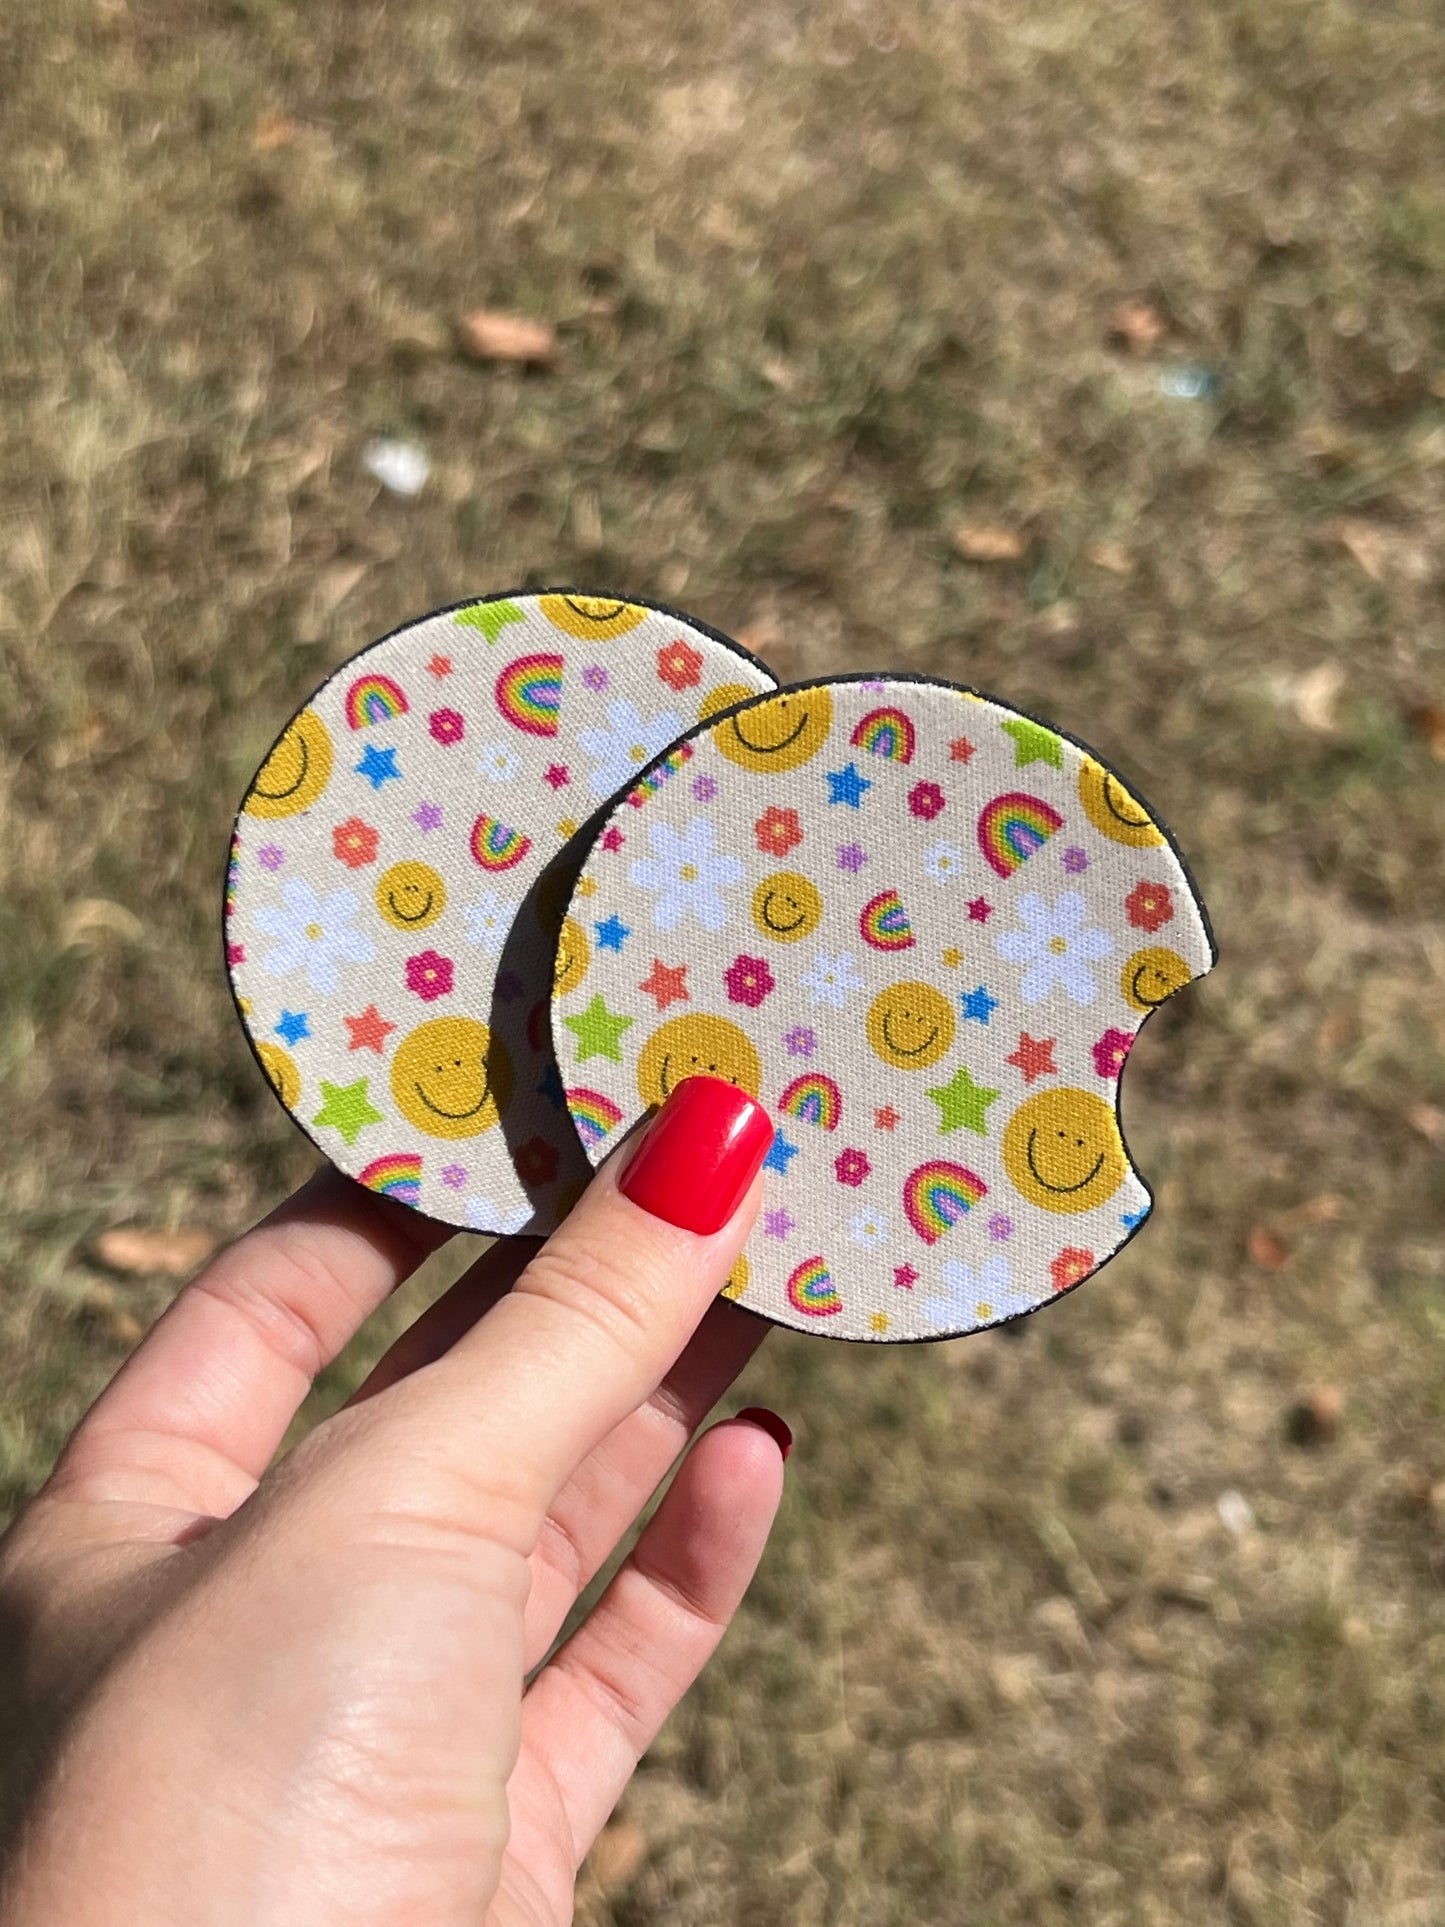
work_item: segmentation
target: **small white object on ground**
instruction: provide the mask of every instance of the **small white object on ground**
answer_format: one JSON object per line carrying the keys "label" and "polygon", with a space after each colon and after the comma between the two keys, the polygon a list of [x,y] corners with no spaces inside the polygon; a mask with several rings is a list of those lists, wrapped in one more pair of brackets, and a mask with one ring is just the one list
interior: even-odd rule
{"label": "small white object on ground", "polygon": [[362,448],[362,466],[391,493],[412,498],[420,493],[430,475],[431,465],[426,451],[416,443],[397,439],[373,438]]}

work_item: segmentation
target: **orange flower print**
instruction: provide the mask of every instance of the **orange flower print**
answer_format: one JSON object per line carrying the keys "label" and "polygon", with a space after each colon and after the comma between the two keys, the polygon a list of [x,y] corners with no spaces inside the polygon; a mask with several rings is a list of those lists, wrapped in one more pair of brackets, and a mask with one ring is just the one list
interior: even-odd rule
{"label": "orange flower print", "polygon": [[704,658],[701,653],[679,638],[661,648],[657,654],[657,672],[661,681],[677,693],[698,685]]}
{"label": "orange flower print", "polygon": [[1092,1251],[1075,1247],[1066,1247],[1059,1252],[1050,1264],[1050,1276],[1056,1291],[1063,1292],[1087,1278],[1095,1268],[1096,1260]]}
{"label": "orange flower print", "polygon": [[347,866],[354,869],[369,864],[375,860],[379,846],[379,832],[354,815],[333,829],[333,854]]}
{"label": "orange flower print", "polygon": [[758,848],[764,853],[780,857],[785,855],[803,841],[803,833],[797,812],[793,809],[770,806],[755,824],[755,835]]}
{"label": "orange flower print", "polygon": [[1152,934],[1175,915],[1171,892],[1165,884],[1141,881],[1124,901],[1130,924]]}

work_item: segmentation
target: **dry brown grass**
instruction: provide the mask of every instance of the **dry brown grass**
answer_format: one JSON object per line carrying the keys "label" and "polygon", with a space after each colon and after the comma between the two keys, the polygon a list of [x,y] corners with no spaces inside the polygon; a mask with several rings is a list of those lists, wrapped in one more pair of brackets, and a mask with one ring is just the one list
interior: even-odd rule
{"label": "dry brown grass", "polygon": [[[216,899],[230,809],[279,721],[335,661],[412,613],[472,591],[570,577],[662,596],[753,640],[784,674],[885,663],[953,672],[1060,719],[1135,772],[1195,856],[1225,953],[1218,974],[1148,1030],[1128,1074],[1130,1138],[1162,1209],[1109,1274],[1013,1337],[880,1354],[774,1337],[742,1391],[779,1404],[801,1435],[776,1545],[723,1658],[646,1763],[628,1803],[642,1863],[583,1899],[594,1924],[997,1927],[1433,1927],[1445,1917],[1445,1438],[1441,1127],[1445,1088],[1445,784],[1411,710],[1442,699],[1440,597],[1445,505],[1445,50],[1434,0],[1223,0],[1196,10],[1153,0],[820,0],[279,6],[271,0],[17,0],[0,13],[6,157],[0,172],[0,622],[4,622],[0,1028],[9,1146],[0,1233],[0,1479],[13,1503],[173,1283],[98,1287],[86,1243],[115,1221],[241,1227],[307,1165],[239,1037],[215,957]],[[554,321],[562,347],[551,371],[478,368],[453,351],[453,322],[481,306]],[[380,428],[420,437],[436,474],[415,504],[381,497],[358,467],[361,441]],[[1287,1443],[1288,1409],[1321,1383],[1346,1394],[1339,1437],[1312,1450]],[[951,540],[961,520],[1022,535],[1018,561],[970,563]],[[1123,300],[1152,303],[1166,333],[1142,355],[1109,340]],[[1158,376],[1177,362],[1216,370],[1218,400],[1171,399]],[[380,1334],[327,1376],[318,1411],[353,1383]],[[1257,1225],[1289,1248],[1281,1270],[1246,1255]],[[1217,1505],[1242,1493],[1256,1524],[1231,1532]],[[1345,671],[1332,711],[1308,676]]]}

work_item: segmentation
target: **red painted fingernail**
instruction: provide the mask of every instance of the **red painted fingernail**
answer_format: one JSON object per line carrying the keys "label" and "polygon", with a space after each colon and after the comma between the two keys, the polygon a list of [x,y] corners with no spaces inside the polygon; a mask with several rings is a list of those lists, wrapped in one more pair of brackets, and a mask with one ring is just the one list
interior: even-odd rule
{"label": "red painted fingernail", "polygon": [[789,1457],[793,1444],[793,1434],[786,1423],[779,1415],[767,1408],[745,1408],[736,1415],[737,1419],[756,1425],[770,1435],[777,1444],[784,1462]]}
{"label": "red painted fingernail", "polygon": [[701,1234],[712,1234],[728,1222],[744,1199],[773,1142],[773,1127],[763,1106],[725,1080],[704,1076],[689,1078],[674,1088],[648,1129],[618,1188],[639,1207],[671,1224]]}

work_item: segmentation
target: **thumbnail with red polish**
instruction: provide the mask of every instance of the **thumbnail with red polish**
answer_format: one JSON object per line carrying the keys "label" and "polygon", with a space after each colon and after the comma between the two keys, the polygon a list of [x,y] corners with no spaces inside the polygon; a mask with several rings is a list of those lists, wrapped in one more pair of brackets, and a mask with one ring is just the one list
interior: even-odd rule
{"label": "thumbnail with red polish", "polygon": [[726,1225],[743,1201],[773,1142],[773,1128],[766,1110],[755,1100],[722,1079],[699,1075],[676,1086],[654,1119],[620,1181],[620,1191],[639,1207],[673,1225],[705,1236]]}

